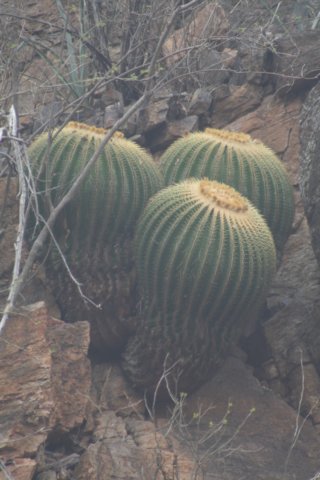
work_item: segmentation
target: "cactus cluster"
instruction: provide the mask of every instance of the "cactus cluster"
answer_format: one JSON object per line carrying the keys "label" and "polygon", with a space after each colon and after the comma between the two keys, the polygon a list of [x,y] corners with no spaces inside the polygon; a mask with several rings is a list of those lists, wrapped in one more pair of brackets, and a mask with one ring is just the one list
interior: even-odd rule
{"label": "cactus cluster", "polygon": [[[48,256],[48,274],[65,319],[70,320],[90,319],[93,346],[103,351],[117,350],[124,345],[128,335],[132,335],[123,354],[122,367],[134,386],[141,389],[153,390],[166,367],[179,378],[179,390],[193,390],[210,376],[219,363],[230,343],[238,339],[249,319],[255,316],[264,300],[276,267],[276,248],[281,251],[289,233],[293,215],[293,195],[285,170],[273,152],[261,143],[244,134],[211,129],[190,135],[175,142],[161,157],[161,167],[167,187],[163,189],[163,177],[154,162],[145,151],[119,134],[112,136],[73,200],[69,203],[56,222],[53,233],[73,273],[83,286],[85,294],[96,303],[101,304],[101,309],[90,308],[86,310],[77,293],[77,289],[62,265],[61,258],[53,248]],[[58,135],[54,130],[50,143],[47,135],[42,135],[30,146],[29,153],[37,183],[39,213],[46,219],[51,208],[59,202],[102,141],[106,131],[71,121]]]}
{"label": "cactus cluster", "polygon": [[[96,338],[104,338],[103,345],[115,349],[122,336],[122,325],[134,303],[135,277],[131,251],[131,239],[136,222],[149,198],[162,187],[162,177],[156,165],[146,151],[134,143],[124,138],[122,134],[116,133],[106,145],[74,198],[65,208],[56,223],[53,233],[73,273],[82,285],[85,295],[102,306],[101,311],[94,308],[85,309],[74,284],[67,273],[56,250],[52,248],[47,263],[47,271],[65,319],[70,321],[90,318],[98,331]],[[42,134],[29,148],[29,154],[37,184],[39,212],[45,220],[48,216],[50,209],[58,204],[101,143],[107,131],[102,129],[71,121],[60,132],[53,130],[51,142],[47,134]]]}
{"label": "cactus cluster", "polygon": [[293,192],[285,170],[280,161],[274,153],[260,141],[252,139],[248,134],[208,128],[203,132],[192,133],[174,142],[166,151],[161,158],[161,165],[166,185],[181,181],[189,177],[200,178],[206,177],[232,186],[251,201],[265,218],[273,234],[277,249],[281,252],[290,232],[294,211]]}
{"label": "cactus cluster", "polygon": [[[276,267],[276,257],[273,239],[267,224],[253,205],[233,188],[215,181],[191,179],[161,190],[150,200],[138,224],[135,240],[137,271],[145,307],[145,321],[125,352],[123,366],[134,385],[152,387],[161,373],[167,353],[171,354],[169,362],[184,361],[183,375],[190,379],[190,369],[198,369],[197,381],[207,375],[212,367],[210,357],[215,363],[230,342],[238,337],[251,312],[256,312],[265,296]],[[153,354],[146,362],[146,355],[151,338],[158,344],[152,346]],[[183,381],[180,377],[179,386],[184,388]],[[151,383],[146,386],[146,376]],[[152,378],[150,371],[157,373]],[[200,353],[206,351],[206,356]]]}

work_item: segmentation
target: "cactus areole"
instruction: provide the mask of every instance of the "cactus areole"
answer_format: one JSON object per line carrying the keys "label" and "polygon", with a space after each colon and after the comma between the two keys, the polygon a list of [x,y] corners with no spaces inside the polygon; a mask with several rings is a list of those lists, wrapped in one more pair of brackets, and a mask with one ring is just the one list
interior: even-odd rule
{"label": "cactus areole", "polygon": [[161,158],[161,166],[167,185],[192,177],[200,179],[204,177],[228,184],[245,196],[255,205],[265,218],[273,234],[277,248],[282,251],[291,229],[294,211],[293,192],[285,170],[279,159],[269,148],[259,141],[252,139],[249,135],[242,133],[208,128],[203,132],[192,133],[176,141],[167,150]]}
{"label": "cactus areole", "polygon": [[234,329],[234,321],[241,323],[251,311],[255,311],[264,299],[276,268],[276,254],[272,235],[265,221],[253,205],[232,187],[215,181],[190,179],[173,186],[168,187],[159,192],[149,201],[138,225],[135,241],[137,266],[144,300],[151,324],[159,321],[164,323],[165,335],[173,335],[189,336],[197,327],[197,319],[206,319],[218,336],[228,337]]}
{"label": "cactus areole", "polygon": [[[139,146],[123,137],[120,132],[116,132],[107,144],[85,179],[74,199],[67,205],[64,215],[64,224],[68,231],[68,243],[76,248],[95,248],[101,243],[113,241],[119,234],[123,234],[132,229],[149,197],[159,190],[162,184],[161,175],[151,157]],[[47,219],[49,206],[48,201],[54,206],[60,201],[99,146],[107,130],[76,122],[69,122],[59,133],[56,129],[52,133],[52,140],[44,133],[29,147],[29,154],[37,181],[40,213]]]}

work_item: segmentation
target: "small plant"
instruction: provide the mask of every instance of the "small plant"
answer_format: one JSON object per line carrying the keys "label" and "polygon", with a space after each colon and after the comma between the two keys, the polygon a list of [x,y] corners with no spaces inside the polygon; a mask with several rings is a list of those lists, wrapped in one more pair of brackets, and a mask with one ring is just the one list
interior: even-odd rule
{"label": "small plant", "polygon": [[179,389],[186,391],[192,390],[211,374],[228,346],[239,338],[248,320],[257,313],[264,299],[276,267],[275,247],[271,233],[264,219],[248,200],[231,187],[214,181],[192,179],[166,188],[156,194],[149,202],[138,224],[135,239],[135,251],[138,275],[143,301],[143,320],[138,331],[125,352],[123,366],[126,373],[136,387],[152,389],[160,377],[164,366],[176,365],[179,376]]}
{"label": "small plant", "polygon": [[252,139],[248,134],[208,128],[203,132],[193,133],[176,141],[167,150],[161,158],[161,166],[164,176],[166,185],[183,180],[189,177],[200,178],[206,177],[212,180],[216,180],[232,186],[245,196],[255,205],[265,218],[273,234],[277,249],[281,252],[290,232],[294,213],[293,191],[284,168],[279,160],[271,150],[259,141]]}
{"label": "small plant", "polygon": [[[52,282],[57,299],[67,320],[96,319],[96,335],[97,343],[115,348],[123,338],[127,318],[132,317],[135,304],[135,276],[131,251],[131,240],[134,226],[147,201],[162,185],[161,175],[151,157],[141,148],[118,133],[114,135],[89,173],[76,196],[66,207],[58,219],[53,232],[54,244],[47,261],[47,271]],[[42,134],[28,149],[38,193],[38,214],[33,216],[30,235],[38,223],[44,222],[50,212],[66,193],[90,158],[99,146],[105,134],[105,130],[71,121],[61,132],[53,131],[51,142],[47,134]],[[71,272],[84,286],[89,293],[85,295],[102,308],[86,311],[76,292],[76,286],[69,276]],[[64,264],[69,266],[69,274],[65,271]]]}

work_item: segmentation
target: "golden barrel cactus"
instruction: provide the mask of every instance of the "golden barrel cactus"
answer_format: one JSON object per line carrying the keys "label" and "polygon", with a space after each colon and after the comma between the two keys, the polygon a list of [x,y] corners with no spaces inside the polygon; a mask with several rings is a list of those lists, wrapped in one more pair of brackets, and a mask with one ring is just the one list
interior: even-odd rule
{"label": "golden barrel cactus", "polygon": [[273,234],[277,249],[281,252],[290,232],[294,213],[293,190],[284,167],[272,150],[259,141],[253,139],[248,135],[244,133],[208,128],[203,132],[192,133],[174,142],[165,152],[161,158],[161,166],[166,186],[190,177],[197,178],[206,178],[228,184],[245,196],[255,205],[265,218]]}
{"label": "golden barrel cactus", "polygon": [[[131,241],[135,224],[149,198],[162,187],[162,177],[155,163],[145,150],[117,133],[111,139],[105,147],[75,196],[67,205],[59,217],[53,229],[53,234],[72,272],[82,286],[83,293],[101,307],[96,309],[90,302],[83,302],[74,283],[68,274],[54,243],[47,260],[47,270],[64,318],[69,321],[85,319],[92,321],[93,343],[102,350],[116,349],[128,334],[135,314],[136,297],[135,272],[131,252],[132,248]],[[52,142],[48,142],[48,134],[43,134],[28,148],[36,183],[40,221],[48,217],[51,208],[58,204],[101,143],[107,131],[102,129],[71,121],[57,135],[57,130],[53,131]],[[30,226],[30,233],[34,227],[34,219]]]}
{"label": "golden barrel cactus", "polygon": [[149,201],[139,221],[135,237],[135,254],[143,304],[143,320],[136,335],[130,342],[124,354],[123,369],[136,387],[151,389],[157,382],[167,361],[167,367],[174,364],[181,368],[179,375],[179,387],[183,390],[194,388],[210,374],[230,343],[238,339],[251,316],[256,314],[264,299],[276,268],[276,254],[272,235],[264,219],[253,205],[232,187],[215,181],[190,179],[160,191]]}

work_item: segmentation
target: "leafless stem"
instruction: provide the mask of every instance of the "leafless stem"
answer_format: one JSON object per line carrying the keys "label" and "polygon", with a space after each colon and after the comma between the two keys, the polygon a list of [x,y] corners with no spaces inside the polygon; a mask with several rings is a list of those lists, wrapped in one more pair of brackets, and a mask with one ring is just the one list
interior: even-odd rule
{"label": "leafless stem", "polygon": [[[12,278],[7,301],[2,318],[0,322],[0,334],[5,326],[18,294],[20,290],[19,285],[20,282],[19,278],[21,265],[24,233],[26,221],[25,216],[25,211],[27,195],[27,190],[24,172],[24,167],[25,149],[24,144],[20,144],[13,140],[13,146],[19,182],[19,219],[17,235],[14,247],[15,249],[15,254]],[[9,129],[10,133],[13,137],[17,137],[18,133],[18,127],[17,116],[14,105],[12,106],[10,111],[9,120]]]}
{"label": "leafless stem", "polygon": [[14,478],[7,469],[3,462],[0,459],[0,470],[3,472],[5,480],[14,480]]}

